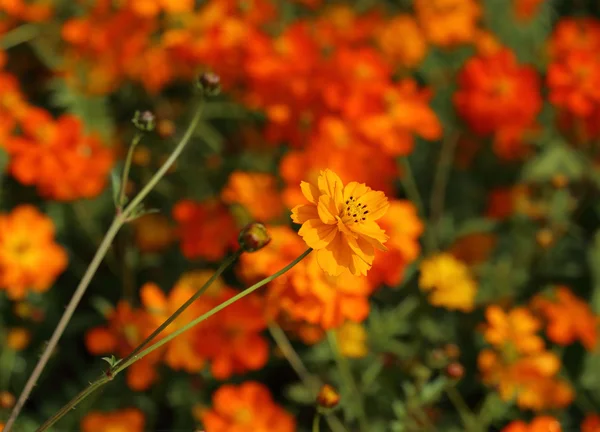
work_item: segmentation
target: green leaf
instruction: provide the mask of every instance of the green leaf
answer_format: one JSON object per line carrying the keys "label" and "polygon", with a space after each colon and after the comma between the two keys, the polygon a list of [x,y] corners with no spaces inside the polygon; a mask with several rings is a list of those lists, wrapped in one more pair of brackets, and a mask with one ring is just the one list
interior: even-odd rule
{"label": "green leaf", "polygon": [[286,387],[285,392],[286,397],[290,400],[300,404],[309,405],[314,404],[316,395],[313,390],[306,386],[301,382],[297,382]]}
{"label": "green leaf", "polygon": [[126,203],[119,203],[119,198],[121,187],[121,177],[116,169],[111,171],[111,175],[110,175],[112,191],[113,200],[115,208],[119,208]]}
{"label": "green leaf", "polygon": [[493,424],[498,420],[505,418],[507,411],[511,408],[510,404],[502,400],[496,392],[491,392],[485,398],[479,412],[478,419],[478,423],[481,430],[487,430],[489,426]]}
{"label": "green leaf", "polygon": [[445,376],[441,376],[424,385],[419,395],[420,402],[424,405],[428,405],[438,401],[440,398],[445,388],[448,384],[448,380]]}
{"label": "green leaf", "polygon": [[114,355],[109,356],[111,357],[102,357],[102,360],[106,361],[109,365],[112,368],[119,364],[121,360],[116,358]]}
{"label": "green leaf", "polygon": [[586,164],[584,158],[576,151],[561,142],[555,142],[548,145],[544,151],[525,165],[522,176],[523,180],[534,182],[545,182],[550,181],[556,174],[561,174],[572,180],[579,180],[584,176]]}
{"label": "green leaf", "polygon": [[[588,262],[590,270],[592,274],[592,282],[593,288],[590,302],[592,310],[598,315],[600,312],[600,230],[595,233],[592,246],[589,248],[588,255]],[[600,367],[597,372],[600,374]]]}

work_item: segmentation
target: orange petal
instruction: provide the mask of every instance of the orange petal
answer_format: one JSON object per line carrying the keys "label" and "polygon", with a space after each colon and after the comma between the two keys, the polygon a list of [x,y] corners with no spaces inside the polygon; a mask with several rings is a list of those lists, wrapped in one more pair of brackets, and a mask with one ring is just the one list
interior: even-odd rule
{"label": "orange petal", "polygon": [[166,308],[166,298],[164,293],[156,284],[152,283],[147,283],[142,286],[140,293],[141,300],[145,307],[152,310],[150,312],[159,313],[164,313]]}
{"label": "orange petal", "polygon": [[335,203],[331,197],[327,195],[320,195],[319,202],[317,208],[319,217],[323,223],[328,224],[336,224],[337,220],[335,216],[337,216]]}
{"label": "orange petal", "polygon": [[357,223],[349,225],[349,228],[356,233],[360,234],[362,237],[364,239],[370,243],[379,250],[385,251],[388,249],[383,245],[389,238],[376,222],[370,221],[365,222]]}
{"label": "orange petal", "polygon": [[304,240],[308,246],[316,250],[326,247],[335,237],[338,231],[336,225],[329,225],[325,224],[319,219],[310,219],[303,224],[298,233]]}
{"label": "orange petal", "polygon": [[368,218],[373,221],[378,219],[382,217],[387,211],[389,207],[389,203],[387,198],[383,192],[377,191],[370,191],[363,195],[359,200],[361,204],[365,204],[369,212],[368,214]]}
{"label": "orange petal", "polygon": [[319,219],[319,215],[317,211],[317,207],[312,204],[306,204],[302,205],[299,205],[293,208],[291,216],[292,220],[296,223],[301,224],[305,223],[308,219]]}
{"label": "orange petal", "polygon": [[354,182],[350,182],[345,187],[343,193],[343,198],[344,202],[351,198],[358,199],[364,195],[372,190],[363,183]]}
{"label": "orange petal", "polygon": [[321,194],[318,188],[314,185],[310,183],[302,181],[300,185],[303,194],[309,202],[316,205],[318,202],[319,197]]}
{"label": "orange petal", "polygon": [[334,240],[326,247],[317,251],[317,261],[320,267],[328,274],[334,276],[338,276],[348,269],[352,266],[352,252],[345,240],[343,234],[338,233]]}
{"label": "orange petal", "polygon": [[[322,171],[318,179],[318,187],[322,194],[327,194],[333,198],[336,205],[342,201],[343,195],[343,184],[339,176],[329,169]],[[339,214],[339,209],[337,209],[335,214]]]}

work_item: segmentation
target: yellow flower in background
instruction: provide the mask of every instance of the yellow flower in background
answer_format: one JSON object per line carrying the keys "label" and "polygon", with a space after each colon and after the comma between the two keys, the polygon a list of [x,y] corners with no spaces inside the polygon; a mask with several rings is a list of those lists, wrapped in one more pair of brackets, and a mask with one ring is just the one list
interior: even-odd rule
{"label": "yellow flower in background", "polygon": [[366,329],[361,324],[350,321],[346,321],[336,332],[337,341],[341,354],[350,358],[360,358],[365,357],[368,353],[368,348],[367,343],[368,335]]}
{"label": "yellow flower in background", "polygon": [[421,290],[430,292],[428,299],[431,304],[435,306],[443,307],[447,309],[455,309],[467,312],[473,310],[477,288],[476,283],[471,276],[468,267],[449,253],[441,253],[424,260],[421,264],[420,269],[421,273],[419,283]]}
{"label": "yellow flower in background", "polygon": [[376,222],[384,215],[389,206],[388,200],[383,192],[375,191],[361,183],[352,182],[344,186],[340,178],[332,171],[327,169],[321,172],[316,185],[306,182],[301,182],[301,190],[305,197],[311,203],[297,206],[292,210],[292,221],[302,225],[299,233],[308,246],[316,250],[319,266],[327,273],[336,277],[346,270],[355,275],[366,275],[372,265],[376,248],[385,251],[384,244],[389,238]]}
{"label": "yellow flower in background", "polygon": [[19,327],[10,329],[7,333],[6,338],[6,345],[10,348],[15,351],[21,351],[25,349],[29,344],[31,337],[29,330]]}

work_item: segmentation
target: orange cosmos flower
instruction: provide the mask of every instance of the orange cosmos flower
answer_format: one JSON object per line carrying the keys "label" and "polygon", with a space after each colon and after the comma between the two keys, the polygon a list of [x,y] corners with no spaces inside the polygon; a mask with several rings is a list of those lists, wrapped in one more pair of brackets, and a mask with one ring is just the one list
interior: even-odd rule
{"label": "orange cosmos flower", "polygon": [[557,22],[551,37],[549,49],[551,57],[556,60],[560,57],[574,51],[581,51],[596,52],[600,47],[600,22],[596,18],[586,17],[566,17]]}
{"label": "orange cosmos flower", "polygon": [[415,9],[417,17],[427,37],[431,43],[442,46],[454,46],[460,44],[467,43],[472,41],[477,30],[477,22],[481,14],[481,8],[478,1],[474,0],[415,0]]}
{"label": "orange cosmos flower", "polygon": [[316,185],[305,182],[301,182],[301,190],[310,204],[296,206],[292,211],[292,220],[302,225],[299,232],[308,246],[316,250],[317,260],[321,268],[330,275],[337,276],[346,270],[355,275],[366,275],[373,262],[375,249],[386,250],[384,244],[389,238],[376,222],[384,215],[390,205],[383,192],[374,191],[364,184],[352,182],[345,186],[337,175],[329,169],[321,172]]}
{"label": "orange cosmos flower", "polygon": [[111,412],[91,412],[84,417],[81,422],[81,432],[116,432],[120,431],[135,432],[144,432],[145,420],[143,413],[139,410],[134,408],[128,408]]}
{"label": "orange cosmos flower", "polygon": [[0,289],[5,289],[10,299],[23,299],[29,290],[40,293],[48,290],[58,276],[66,269],[68,259],[65,250],[54,241],[55,232],[52,220],[38,211],[35,207],[28,205],[21,205],[8,214],[0,214]]}
{"label": "orange cosmos flower", "polygon": [[223,258],[229,249],[237,245],[237,228],[234,218],[223,203],[213,200],[199,203],[188,200],[182,200],[176,204],[173,210],[173,217],[179,225],[178,232],[180,238],[182,252],[187,259],[202,258],[212,261],[217,261]]}
{"label": "orange cosmos flower", "polygon": [[579,432],[599,432],[600,430],[600,416],[599,416],[595,414],[589,414],[584,420],[581,425],[581,431]]}
{"label": "orange cosmos flower", "polygon": [[266,222],[281,216],[283,212],[283,205],[277,187],[277,180],[275,176],[264,173],[251,173],[239,171],[235,171],[230,175],[228,183],[223,190],[221,194],[224,201],[229,204],[237,203],[243,205],[248,211],[252,217],[259,221]]}
{"label": "orange cosmos flower", "polygon": [[548,416],[539,416],[534,419],[530,424],[528,424],[522,421],[514,421],[504,428],[503,428],[501,432],[563,432],[559,421],[552,417]]}
{"label": "orange cosmos flower", "polygon": [[[391,63],[402,67],[411,68],[417,66],[423,59],[427,52],[427,43],[421,30],[418,24],[412,16],[408,15],[399,15],[384,23],[380,30],[376,34],[376,40],[384,56],[389,59]],[[404,37],[397,37],[400,33]]]}
{"label": "orange cosmos flower", "polygon": [[[154,324],[146,312],[140,309],[133,309],[126,301],[120,301],[107,315],[107,325],[94,328],[87,332],[85,336],[85,341],[88,351],[94,355],[115,354],[119,357],[123,358],[132,352],[154,329]],[[147,390],[157,378],[155,366],[160,356],[160,350],[156,350],[135,363],[128,368],[126,372],[127,385],[134,390],[139,391]]]}
{"label": "orange cosmos flower", "polygon": [[594,349],[597,343],[598,334],[597,333],[598,321],[588,304],[577,297],[566,287],[561,286],[556,288],[554,292],[555,299],[548,298],[541,296],[535,297],[533,301],[533,307],[540,311],[547,321],[547,334],[549,339],[556,343],[563,345],[567,345],[579,340],[589,352]]}
{"label": "orange cosmos flower", "polygon": [[296,426],[294,418],[274,402],[267,388],[262,384],[255,382],[245,382],[238,386],[234,385],[222,385],[213,395],[213,408],[203,411],[200,415],[203,424],[207,432],[257,432],[261,431],[296,432]]}
{"label": "orange cosmos flower", "polygon": [[544,349],[544,343],[542,338],[536,334],[541,328],[541,323],[525,308],[520,307],[512,309],[508,312],[503,311],[500,307],[494,305],[487,308],[486,313],[486,317],[488,324],[484,332],[484,336],[487,342],[500,348],[504,347],[508,344],[512,344],[518,353],[525,354],[538,352]]}

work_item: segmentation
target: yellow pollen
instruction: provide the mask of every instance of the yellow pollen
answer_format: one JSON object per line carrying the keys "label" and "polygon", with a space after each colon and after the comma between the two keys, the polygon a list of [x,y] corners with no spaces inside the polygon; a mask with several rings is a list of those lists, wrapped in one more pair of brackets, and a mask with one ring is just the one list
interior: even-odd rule
{"label": "yellow pollen", "polygon": [[348,218],[357,223],[361,222],[366,220],[369,211],[366,204],[362,204],[354,197],[350,196],[348,200],[346,200],[345,205],[345,209],[344,214],[345,218]]}

